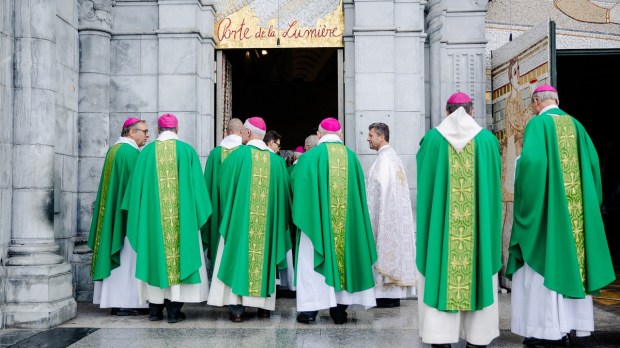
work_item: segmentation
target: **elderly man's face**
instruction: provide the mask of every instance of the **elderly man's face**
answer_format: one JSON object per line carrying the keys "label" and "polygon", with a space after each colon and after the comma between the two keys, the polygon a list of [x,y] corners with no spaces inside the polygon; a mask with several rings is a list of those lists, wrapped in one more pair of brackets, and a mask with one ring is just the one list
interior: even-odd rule
{"label": "elderly man's face", "polygon": [[142,122],[138,124],[136,128],[130,130],[130,133],[131,137],[136,143],[139,147],[141,147],[145,145],[149,137],[148,132],[148,128],[146,124],[147,123],[142,123]]}

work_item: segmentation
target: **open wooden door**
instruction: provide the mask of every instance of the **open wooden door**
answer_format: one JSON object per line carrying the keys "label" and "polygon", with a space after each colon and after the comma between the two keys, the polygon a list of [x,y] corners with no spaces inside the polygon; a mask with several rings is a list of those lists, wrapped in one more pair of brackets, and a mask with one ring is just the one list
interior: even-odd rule
{"label": "open wooden door", "polygon": [[[503,232],[502,275],[508,258],[508,249],[513,220],[514,180],[517,159],[522,150],[524,128],[533,115],[530,105],[532,93],[536,87],[545,84],[556,86],[555,33],[555,24],[552,20],[537,25],[505,45],[491,52],[491,92],[492,114],[493,124],[492,129],[500,142],[502,161]],[[501,276],[501,286],[510,287],[509,281]]]}
{"label": "open wooden door", "polygon": [[218,144],[225,136],[225,131],[229,121],[232,117],[232,65],[226,58],[225,52],[219,49],[216,53],[216,113],[215,142],[214,146]]}

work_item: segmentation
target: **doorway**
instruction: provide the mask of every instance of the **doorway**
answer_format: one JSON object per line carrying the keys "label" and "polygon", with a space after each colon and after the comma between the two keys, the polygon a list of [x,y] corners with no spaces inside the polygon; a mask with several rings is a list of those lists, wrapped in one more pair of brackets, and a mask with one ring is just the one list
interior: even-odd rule
{"label": "doorway", "polygon": [[619,135],[620,118],[615,113],[615,102],[617,95],[616,89],[605,87],[614,85],[620,78],[620,71],[617,67],[617,63],[620,59],[620,50],[606,50],[557,50],[557,86],[560,98],[560,107],[569,114],[581,122],[590,136],[597,150],[600,162],[603,187],[603,215],[608,242],[615,267],[620,267],[620,139]]}
{"label": "doorway", "polygon": [[230,49],[222,51],[224,58],[229,64],[230,101],[228,114],[243,121],[249,117],[260,116],[265,120],[268,130],[277,131],[282,137],[282,150],[291,150],[298,146],[303,146],[306,136],[316,133],[318,125],[323,118],[328,117],[342,118],[342,50],[335,48],[299,48],[279,49]]}

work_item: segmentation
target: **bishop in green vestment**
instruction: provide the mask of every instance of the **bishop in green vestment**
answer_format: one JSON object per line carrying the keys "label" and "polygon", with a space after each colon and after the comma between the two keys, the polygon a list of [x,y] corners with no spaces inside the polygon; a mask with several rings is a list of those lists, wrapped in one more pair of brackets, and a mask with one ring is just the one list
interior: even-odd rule
{"label": "bishop in green vestment", "polygon": [[430,130],[422,139],[417,157],[417,199],[416,264],[420,274],[418,278],[420,335],[423,342],[441,346],[458,342],[460,336],[471,345],[487,346],[499,333],[497,295],[497,274],[501,267],[502,206],[500,177],[501,171],[501,161],[498,141],[492,133],[481,128],[472,117],[474,113],[471,99],[466,93],[456,92],[447,101],[446,110],[447,117],[435,128]]}
{"label": "bishop in green vestment", "polygon": [[203,233],[206,237],[204,242],[208,243],[208,258],[210,259],[212,268],[215,262],[215,258],[220,237],[219,230],[219,224],[222,214],[220,210],[219,199],[219,184],[220,180],[219,173],[222,162],[234,151],[242,144],[242,139],[243,123],[238,118],[233,118],[228,121],[226,130],[227,134],[217,147],[210,152],[205,166],[204,175],[205,181],[210,198],[213,211],[207,222],[203,227]]}
{"label": "bishop in green vestment", "polygon": [[341,142],[341,124],[335,118],[327,118],[320,123],[318,135],[320,139],[317,146],[306,152],[300,157],[292,173],[293,197],[293,222],[299,229],[297,237],[296,277],[298,322],[305,323],[316,321],[317,310],[330,308],[330,314],[335,324],[344,324],[347,320],[347,305],[354,305],[366,308],[376,306],[372,265],[378,260],[368,211],[363,170],[356,155]]}
{"label": "bishop in green vestment", "polygon": [[211,205],[197,153],[190,145],[178,139],[178,120],[174,115],[164,114],[158,120],[159,135],[157,140],[144,147],[138,159],[123,201],[123,209],[128,210],[127,236],[133,248],[137,253],[136,277],[140,280],[140,298],[149,302],[151,320],[162,320],[165,305],[169,323],[175,323],[185,319],[185,314],[180,311],[184,302],[205,302],[208,295],[208,283],[202,243],[204,239],[199,232],[211,213]]}
{"label": "bishop in green vestment", "polygon": [[283,160],[268,149],[262,140],[267,127],[261,117],[251,117],[244,123],[243,140],[246,144],[230,154],[221,166],[219,174],[219,183],[221,218],[219,230],[221,237],[218,246],[208,304],[216,306],[229,306],[231,322],[242,322],[246,306],[258,307],[258,317],[270,317],[270,311],[275,308],[276,274],[277,268],[286,268],[286,255],[291,246],[289,234],[290,208],[290,193],[288,173]]}
{"label": "bishop in green vestment", "polygon": [[126,227],[127,219],[126,212],[121,210],[122,201],[125,190],[139,154],[140,147],[144,146],[148,138],[148,128],[145,121],[135,118],[128,118],[123,125],[121,136],[113,146],[108,150],[105,159],[94,208],[89,237],[88,245],[93,251],[93,255],[91,267],[91,276],[94,281],[93,303],[99,304],[101,308],[112,308],[112,314],[123,315],[134,315],[141,314],[138,308],[147,307],[139,301],[138,290],[138,283],[135,277],[135,269],[136,257],[135,253],[126,240]]}
{"label": "bishop in green vestment", "polygon": [[598,155],[589,136],[581,124],[558,107],[559,101],[557,92],[552,86],[542,85],[535,90],[532,96],[532,106],[538,115],[529,121],[525,130],[523,150],[516,167],[514,213],[514,221],[509,249],[510,253],[506,274],[512,278],[512,331],[527,338],[523,343],[535,345],[542,339],[570,341],[568,334],[575,329],[578,337],[588,335],[594,330],[592,296],[615,279],[601,215],[602,191]]}

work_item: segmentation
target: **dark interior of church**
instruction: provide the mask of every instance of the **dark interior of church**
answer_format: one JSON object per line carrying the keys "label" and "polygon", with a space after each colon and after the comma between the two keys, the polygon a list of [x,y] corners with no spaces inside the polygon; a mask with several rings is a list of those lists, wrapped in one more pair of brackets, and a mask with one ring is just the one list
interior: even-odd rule
{"label": "dark interior of church", "polygon": [[232,115],[243,120],[252,116],[264,117],[268,130],[276,130],[282,136],[281,149],[293,149],[297,146],[303,146],[304,139],[309,135],[316,133],[317,126],[324,117],[338,117],[338,79],[337,48],[296,48],[294,49],[244,49],[226,50],[225,55],[232,65]]}
{"label": "dark interior of church", "polygon": [[615,110],[618,93],[617,83],[620,79],[620,70],[617,65],[620,60],[620,50],[593,50],[565,51],[557,50],[557,87],[560,99],[560,107],[581,122],[592,139],[599,156],[603,185],[603,215],[609,244],[615,257],[614,262],[616,266],[620,266],[620,250],[613,250],[620,248],[620,135],[619,131],[620,119]]}

